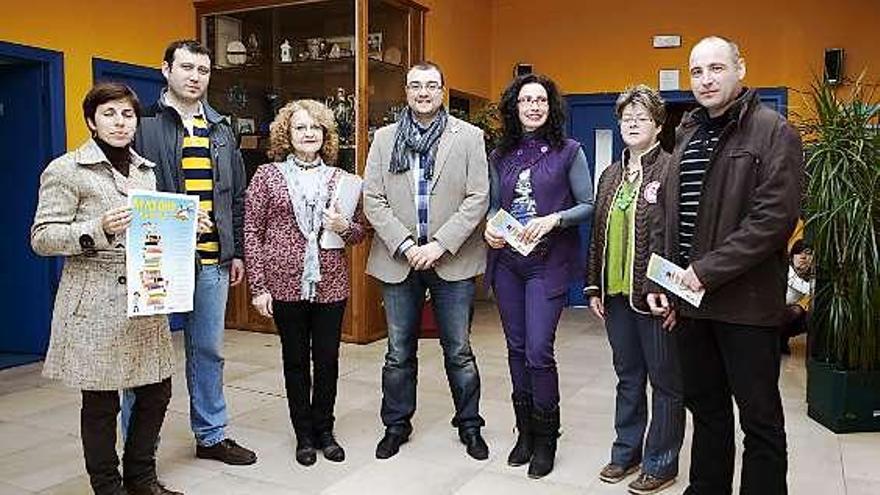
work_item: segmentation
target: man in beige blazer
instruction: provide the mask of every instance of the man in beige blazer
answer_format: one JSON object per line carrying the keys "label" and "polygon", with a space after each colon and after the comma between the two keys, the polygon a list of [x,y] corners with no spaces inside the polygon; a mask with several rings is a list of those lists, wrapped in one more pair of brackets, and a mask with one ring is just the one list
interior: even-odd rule
{"label": "man in beige blazer", "polygon": [[388,329],[388,347],[382,377],[383,398],[380,416],[387,430],[376,448],[376,457],[382,459],[395,455],[412,431],[411,419],[416,405],[417,351],[421,311],[426,291],[430,291],[444,354],[444,364],[456,411],[452,421],[471,457],[481,460],[488,458],[488,447],[480,434],[484,421],[479,414],[480,378],[469,340],[470,314],[476,276],[484,272],[485,247],[477,228],[487,211],[489,183],[483,131],[448,114],[443,107],[443,76],[436,64],[425,62],[413,66],[407,74],[406,91],[408,106],[398,122],[377,130],[369,151],[365,174],[364,211],[375,230],[366,271],[381,282]]}

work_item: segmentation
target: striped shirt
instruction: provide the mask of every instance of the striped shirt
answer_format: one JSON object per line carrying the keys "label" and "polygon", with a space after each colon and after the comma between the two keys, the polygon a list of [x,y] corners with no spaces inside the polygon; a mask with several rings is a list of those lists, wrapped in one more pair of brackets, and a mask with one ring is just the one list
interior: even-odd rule
{"label": "striped shirt", "polygon": [[690,257],[693,244],[703,182],[706,171],[717,147],[720,135],[728,121],[727,114],[715,119],[706,119],[688,143],[684,151],[680,163],[679,188],[679,263],[683,266],[687,266],[690,262]]}
{"label": "striped shirt", "polygon": [[[186,126],[188,132],[184,135],[182,153],[182,166],[186,193],[199,196],[200,202],[200,208],[208,213],[212,221],[214,221],[213,206],[213,189],[214,183],[212,162],[210,155],[209,132],[207,123],[203,115],[195,115],[191,121],[192,127]],[[200,235],[196,246],[197,252],[203,264],[216,264],[219,259],[219,238],[215,226],[211,231]]]}

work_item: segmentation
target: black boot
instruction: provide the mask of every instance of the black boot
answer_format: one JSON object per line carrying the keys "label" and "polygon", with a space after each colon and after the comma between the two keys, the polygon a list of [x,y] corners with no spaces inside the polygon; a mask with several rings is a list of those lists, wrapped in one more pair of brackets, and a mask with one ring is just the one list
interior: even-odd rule
{"label": "black boot", "polygon": [[[134,388],[135,398],[125,444],[125,448],[122,461],[124,484],[127,490],[132,493],[151,493],[155,491],[152,487],[157,485],[156,462],[156,450],[160,432],[172,393],[171,378],[159,382]],[[166,493],[159,491],[155,493]]]}
{"label": "black boot", "polygon": [[533,439],[530,425],[532,408],[532,400],[530,396],[517,397],[515,394],[512,399],[516,422],[517,438],[516,443],[509,455],[507,461],[510,466],[522,466],[530,461],[533,453]]}
{"label": "black boot", "polygon": [[317,457],[314,439],[312,432],[296,432],[297,442],[295,453],[295,459],[300,465],[309,466],[315,464]]}
{"label": "black boot", "polygon": [[119,411],[119,398],[116,391],[84,391],[82,393],[81,424],[81,437],[86,468],[90,481],[91,488],[96,495],[120,495],[125,494],[122,483],[122,478],[118,469],[119,462],[116,450],[116,431],[117,425],[116,418]]}
{"label": "black boot", "polygon": [[324,431],[316,435],[316,447],[321,450],[325,458],[333,462],[341,462],[345,460],[345,451],[335,438],[332,430],[324,430]]}
{"label": "black boot", "polygon": [[544,411],[536,408],[532,409],[531,424],[534,440],[534,449],[528,471],[528,477],[535,479],[542,478],[553,470],[560,423],[559,410],[557,406],[553,411]]}

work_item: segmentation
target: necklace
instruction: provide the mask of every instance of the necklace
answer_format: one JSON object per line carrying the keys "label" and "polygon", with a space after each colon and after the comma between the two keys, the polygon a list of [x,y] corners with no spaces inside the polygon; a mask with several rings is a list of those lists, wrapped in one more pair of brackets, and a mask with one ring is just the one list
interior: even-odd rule
{"label": "necklace", "polygon": [[637,194],[637,187],[633,181],[629,181],[626,183],[621,185],[620,189],[619,189],[614,201],[614,207],[625,211],[631,206]]}
{"label": "necklace", "polygon": [[302,169],[307,170],[313,169],[323,164],[323,162],[320,158],[320,156],[316,157],[316,159],[311,162],[304,161],[292,154],[289,155],[295,165]]}

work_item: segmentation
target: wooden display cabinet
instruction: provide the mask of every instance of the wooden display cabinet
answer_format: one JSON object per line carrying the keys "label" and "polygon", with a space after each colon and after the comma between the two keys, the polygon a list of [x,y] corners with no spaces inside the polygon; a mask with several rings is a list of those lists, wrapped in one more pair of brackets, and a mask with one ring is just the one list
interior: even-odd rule
{"label": "wooden display cabinet", "polygon": [[[202,0],[194,2],[197,15],[197,28],[203,43],[212,50],[214,63],[208,95],[209,102],[221,113],[228,116],[240,139],[248,180],[252,177],[258,166],[267,162],[268,128],[278,108],[294,99],[309,98],[325,101],[342,93],[352,102],[354,119],[341,123],[340,167],[363,175],[370,138],[375,129],[396,120],[396,113],[405,106],[404,84],[407,67],[423,57],[424,21],[425,7],[409,0]],[[343,327],[343,341],[367,344],[387,335],[379,284],[364,273],[371,238],[348,250],[352,287]],[[275,332],[272,321],[259,315],[250,304],[251,296],[245,283],[230,290],[226,321],[227,328]]]}

